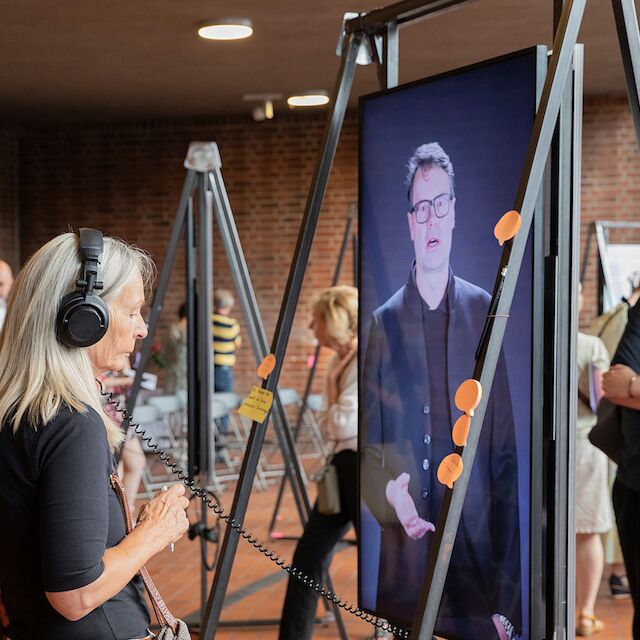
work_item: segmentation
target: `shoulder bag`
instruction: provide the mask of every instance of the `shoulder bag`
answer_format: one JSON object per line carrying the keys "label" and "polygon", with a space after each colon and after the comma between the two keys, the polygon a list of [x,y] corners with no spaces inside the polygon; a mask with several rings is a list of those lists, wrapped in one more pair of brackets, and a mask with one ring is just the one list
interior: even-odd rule
{"label": "shoulder bag", "polygon": [[618,465],[622,440],[621,419],[620,407],[612,403],[607,398],[602,398],[599,403],[597,411],[597,422],[590,432],[588,437],[591,443],[606,454],[613,461]]}
{"label": "shoulder bag", "polygon": [[[160,631],[157,636],[157,640],[191,640],[190,633],[186,624],[181,620],[174,617],[170,612],[152,580],[145,566],[141,566],[140,572],[146,589],[148,593],[157,619],[160,626]],[[134,528],[128,501],[124,487],[119,477],[115,474],[111,474],[111,483],[120,501],[124,513],[127,536]]]}

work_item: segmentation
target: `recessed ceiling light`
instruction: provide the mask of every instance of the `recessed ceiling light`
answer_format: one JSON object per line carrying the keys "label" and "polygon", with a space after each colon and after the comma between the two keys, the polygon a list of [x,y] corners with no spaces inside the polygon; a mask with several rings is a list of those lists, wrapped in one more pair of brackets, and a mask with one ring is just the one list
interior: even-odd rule
{"label": "recessed ceiling light", "polygon": [[321,91],[310,91],[297,95],[293,95],[287,98],[287,102],[290,107],[310,107],[326,105],[329,101],[329,97],[326,91],[319,90]]}
{"label": "recessed ceiling light", "polygon": [[252,21],[247,18],[223,18],[214,20],[201,25],[198,30],[198,35],[204,39],[217,40],[236,40],[246,38],[252,35],[253,31]]}

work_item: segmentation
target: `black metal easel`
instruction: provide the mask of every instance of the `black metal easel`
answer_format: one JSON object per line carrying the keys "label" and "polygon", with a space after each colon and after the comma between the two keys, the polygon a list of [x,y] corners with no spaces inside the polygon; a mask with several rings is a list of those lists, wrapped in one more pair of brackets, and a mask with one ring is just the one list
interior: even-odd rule
{"label": "black metal easel", "polygon": [[[464,0],[406,0],[350,20],[345,25],[346,41],[323,140],[312,183],[273,341],[272,351],[277,357],[277,366],[262,387],[273,392],[278,381],[305,270],[354,75],[356,55],[365,41],[369,43],[378,63],[380,83],[383,88],[396,86],[398,76],[398,26],[462,4]],[[557,26],[549,68],[515,204],[522,217],[522,228],[515,238],[505,243],[493,293],[492,307],[496,310],[495,317],[487,319],[487,328],[479,346],[474,378],[479,380],[484,390],[482,401],[475,414],[474,421],[482,423],[518,275],[558,117],[570,74],[578,32],[587,0],[569,0],[563,6]],[[430,553],[427,576],[414,621],[411,638],[422,640],[431,640],[471,469],[478,442],[479,430],[475,428],[463,452],[464,470],[453,489],[446,491]],[[613,0],[627,77],[631,108],[637,128],[640,121],[638,74],[640,52],[637,22],[633,0]],[[226,531],[213,586],[206,610],[202,640],[210,640],[215,634],[239,537],[238,530],[229,527]],[[232,510],[238,522],[243,522],[265,428],[254,421],[248,452],[244,460]],[[565,324],[563,342],[571,344],[567,334],[575,320],[570,310],[563,313],[556,308],[556,319]],[[575,261],[557,256],[555,274],[567,276]],[[560,224],[557,239],[570,240],[573,253],[576,245],[569,226]],[[559,281],[562,287],[556,294],[572,296],[571,277]],[[560,405],[555,414],[556,419],[567,420],[568,408]],[[561,378],[572,388],[571,374],[560,370]],[[563,445],[555,453],[571,455],[571,447]],[[566,473],[556,487],[567,491]],[[557,299],[558,307],[568,307],[567,300]],[[559,619],[566,628],[565,616],[555,616],[556,627]],[[568,500],[563,502],[562,509],[568,509]],[[566,575],[565,586],[558,594],[566,594]],[[566,548],[560,555],[566,558]]]}
{"label": "black metal easel", "polygon": [[[560,111],[568,96],[567,88],[575,53],[576,40],[587,0],[568,0],[563,6],[557,25],[553,51],[515,203],[522,220],[520,233],[505,243],[492,296],[493,317],[489,317],[480,343],[473,377],[480,382],[484,393],[473,419],[478,425],[482,423],[511,304],[558,117],[560,138],[557,172],[573,167],[561,154],[572,146],[561,138],[572,121]],[[381,84],[388,87],[397,83],[398,26],[460,4],[467,0],[404,1],[353,19],[346,23],[346,42],[319,158],[316,167],[273,341],[276,367],[262,386],[277,396],[276,389],[315,230],[354,76],[356,55],[364,42],[369,43],[377,59]],[[471,430],[466,448],[458,450],[463,456],[464,470],[452,489],[446,491],[429,556],[427,574],[411,632],[411,639],[431,640],[480,432],[480,428]],[[234,526],[227,527],[211,592],[204,613],[202,639],[209,640],[215,635],[267,425],[267,420],[253,424],[232,507]],[[569,334],[575,323],[575,314],[569,299],[575,293],[577,243],[570,215],[568,220],[552,221],[556,226],[550,271],[555,276],[554,321],[561,334],[553,347],[567,346],[573,354],[574,340]],[[640,38],[633,0],[612,0],[625,67],[630,104],[637,135],[640,141],[640,104],[639,100]],[[553,569],[554,595],[563,608],[560,614],[554,611],[553,630],[572,629],[572,615],[567,613],[566,566],[557,561],[568,558],[568,535],[556,542],[556,565]],[[559,423],[551,425],[559,442],[554,452],[556,464],[572,460],[572,448],[563,425],[572,411],[572,401],[567,394],[565,399],[556,398],[551,417]],[[554,479],[561,501],[553,516],[557,522],[570,507],[572,501],[566,469]],[[564,355],[553,365],[564,392],[575,388],[575,381]],[[567,193],[560,177],[557,196],[559,212],[578,197],[576,193]],[[297,462],[290,431],[286,427],[283,434],[289,451],[293,453],[292,466]]]}
{"label": "black metal easel", "polygon": [[[213,261],[211,246],[214,213],[241,304],[256,362],[260,363],[268,353],[268,345],[260,313],[221,172],[221,160],[216,142],[191,143],[185,164],[188,169],[170,241],[150,308],[148,336],[142,344],[141,359],[127,404],[127,414],[132,415],[141,379],[149,359],[156,329],[180,242],[184,235],[186,243],[188,372],[189,477],[198,477],[205,486],[211,462],[211,401],[213,394],[213,376],[210,320],[212,311]],[[277,391],[274,398],[273,425],[283,458],[285,477],[291,486],[300,519],[303,527],[310,512],[304,473],[297,457],[290,427]],[[193,196],[197,190],[199,197],[200,231],[199,270],[194,269],[197,253],[194,230]],[[190,617],[200,619],[207,599],[207,570],[204,561],[201,568],[201,614]],[[206,505],[203,504],[200,532],[201,556],[206,558]],[[332,608],[341,639],[346,640],[347,634],[338,607],[334,604]],[[277,620],[246,620],[248,626],[279,624]],[[199,626],[197,622],[189,621],[193,631]],[[333,591],[331,580],[327,577],[327,587]]]}

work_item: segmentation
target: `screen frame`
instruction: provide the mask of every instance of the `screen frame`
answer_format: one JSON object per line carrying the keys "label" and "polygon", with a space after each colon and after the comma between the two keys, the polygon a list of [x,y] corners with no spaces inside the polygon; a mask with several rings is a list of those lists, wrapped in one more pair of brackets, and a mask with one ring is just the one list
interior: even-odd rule
{"label": "screen frame", "polygon": [[[530,472],[529,499],[530,510],[529,527],[529,621],[528,628],[529,638],[544,637],[546,609],[544,594],[545,578],[544,547],[550,543],[544,513],[543,485],[544,481],[543,456],[544,432],[543,422],[544,372],[544,337],[542,329],[545,316],[544,301],[545,279],[545,246],[543,233],[544,197],[550,177],[545,174],[531,225],[532,291],[531,378],[532,382],[530,411],[531,421],[529,468]],[[535,69],[535,96],[534,113],[537,113],[547,72],[548,48],[544,45],[537,45],[390,88],[377,91],[360,97],[358,107],[358,232],[362,234],[362,205],[363,173],[362,169],[363,109],[366,103],[381,97],[495,64],[521,56],[532,55]],[[359,427],[363,421],[362,388],[359,384],[358,399],[358,448],[362,447],[363,430]],[[362,250],[357,255],[357,286],[360,293],[362,286]],[[359,577],[357,583],[358,604],[363,611],[376,615],[374,610],[362,606],[361,582]],[[358,494],[360,500],[361,455],[357,455],[357,472]],[[358,318],[358,341],[362,342],[362,313],[359,307]],[[359,540],[357,562],[359,576],[361,572],[361,556],[363,549]],[[362,362],[358,361],[358,381],[362,379]],[[359,507],[357,516],[359,532],[361,528]]]}

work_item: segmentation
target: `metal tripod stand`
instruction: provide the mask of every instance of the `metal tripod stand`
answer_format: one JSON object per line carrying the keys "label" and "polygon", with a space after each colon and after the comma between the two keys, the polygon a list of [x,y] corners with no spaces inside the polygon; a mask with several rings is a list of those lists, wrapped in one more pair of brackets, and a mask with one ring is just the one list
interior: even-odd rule
{"label": "metal tripod stand", "polygon": [[[210,326],[212,292],[213,288],[211,239],[213,231],[212,220],[214,211],[231,272],[234,278],[255,359],[258,365],[268,353],[268,343],[221,172],[221,160],[216,142],[191,143],[185,164],[188,169],[171,238],[151,305],[148,334],[141,351],[141,358],[127,406],[128,414],[132,413],[142,376],[150,355],[154,336],[181,238],[185,236],[187,244],[188,370],[188,413],[190,434],[196,424],[195,437],[189,437],[189,476],[207,480],[211,458],[211,400],[213,392],[212,352]],[[285,477],[290,484],[302,526],[306,523],[311,508],[307,494],[305,476],[296,454],[294,441],[284,408],[276,391],[274,395],[273,426],[283,458]],[[193,212],[192,202],[196,189],[199,193],[200,233],[200,278],[195,278],[195,252]],[[332,608],[341,639],[346,640],[347,634],[338,607],[335,603]],[[203,563],[201,579],[202,609],[207,598],[206,568]],[[246,624],[278,624],[278,620],[250,620]],[[249,438],[248,452],[255,434],[254,428]],[[203,505],[202,522],[206,528],[206,514]],[[206,547],[207,541],[201,535],[201,546]],[[327,578],[327,587],[332,590],[331,578]],[[265,420],[263,435],[267,425]]]}

